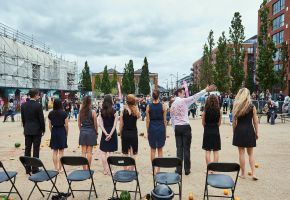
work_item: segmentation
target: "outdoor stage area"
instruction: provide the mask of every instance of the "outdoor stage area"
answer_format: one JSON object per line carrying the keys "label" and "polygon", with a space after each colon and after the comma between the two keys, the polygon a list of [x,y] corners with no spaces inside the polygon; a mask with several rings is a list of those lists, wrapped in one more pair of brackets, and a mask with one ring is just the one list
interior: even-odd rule
{"label": "outdoor stage area", "polygon": [[[277,118],[275,125],[267,124],[264,116],[259,127],[259,133],[260,137],[254,150],[255,154],[256,162],[259,166],[256,174],[260,179],[254,183],[248,176],[245,180],[239,179],[237,185],[236,192],[236,196],[243,200],[269,200],[288,199],[290,194],[289,186],[290,180],[290,125],[289,121],[284,124]],[[23,198],[26,199],[33,186],[32,182],[28,181],[25,171],[19,160],[19,156],[24,155],[24,142],[23,129],[20,121],[13,123],[9,120],[5,123],[0,122],[0,156],[5,166],[9,170],[18,172],[16,184]],[[192,138],[191,155],[192,167],[190,176],[183,176],[183,199],[186,200],[191,191],[194,195],[194,199],[202,199],[206,175],[205,174],[206,167],[204,157],[204,152],[201,147],[202,146],[203,128],[201,124],[201,119],[192,119],[191,117],[190,122],[192,129]],[[150,151],[148,141],[142,137],[139,137],[139,154],[137,157],[137,166],[142,194],[143,197],[153,189],[152,170],[150,159]],[[94,150],[94,160],[91,167],[95,171],[94,178],[98,195],[100,200],[106,200],[111,196],[113,187],[112,180],[110,176],[103,175],[103,171],[97,146]],[[222,147],[220,154],[220,162],[238,162],[238,151],[236,147],[232,146],[232,129],[227,120],[220,128]],[[76,156],[81,155],[81,151],[78,147],[78,141],[79,133],[76,121],[71,119],[69,126],[68,147],[65,151],[65,155],[72,155]],[[52,155],[52,151],[46,144],[46,140],[50,138],[50,133],[47,126],[47,130],[43,138],[40,158],[48,169],[53,169]],[[164,150],[164,156],[176,156],[175,139],[171,125],[167,130],[169,137],[166,142]],[[61,192],[66,192],[68,187],[64,174],[59,174],[57,182],[57,186]],[[73,184],[73,188],[77,188],[89,189],[90,182],[88,181]],[[87,199],[89,193],[76,193],[76,200]],[[145,122],[138,121],[139,134],[145,131]],[[36,189],[31,199],[43,199]],[[210,188],[209,191],[219,195],[223,195],[223,190],[215,190]],[[1,191],[10,187],[10,183],[1,183]],[[121,188],[135,189],[135,185],[131,184],[126,184]],[[21,146],[18,150],[14,146],[15,142],[20,142]],[[40,186],[45,187],[50,189],[51,185],[44,183]],[[119,140],[119,151],[114,155],[120,155],[120,137]],[[247,171],[249,171],[249,166],[247,160]],[[13,195],[16,200],[19,196]],[[176,191],[177,187],[171,187]],[[3,116],[0,120],[3,120]]]}

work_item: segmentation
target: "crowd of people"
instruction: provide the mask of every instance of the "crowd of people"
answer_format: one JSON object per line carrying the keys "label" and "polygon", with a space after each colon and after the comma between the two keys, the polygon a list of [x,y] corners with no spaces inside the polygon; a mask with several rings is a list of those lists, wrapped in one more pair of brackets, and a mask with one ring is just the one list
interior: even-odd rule
{"label": "crowd of people", "polygon": [[[125,103],[122,108],[118,100],[114,100],[110,94],[105,95],[102,101],[93,106],[91,96],[86,96],[82,99],[82,103],[75,102],[72,109],[67,101],[63,102],[59,99],[54,99],[53,110],[49,112],[48,117],[49,129],[51,133],[50,146],[53,152],[52,159],[56,170],[61,171],[60,159],[64,154],[64,149],[68,148],[67,139],[69,131],[68,125],[72,110],[77,110],[74,114],[77,119],[79,130],[79,144],[81,147],[81,155],[87,158],[91,166],[92,159],[93,146],[97,145],[98,132],[101,134],[100,145],[101,159],[103,166],[103,173],[108,176],[109,170],[107,159],[112,153],[118,150],[118,130],[121,140],[121,150],[124,155],[130,156],[135,159],[138,153],[138,129],[137,122],[139,118],[146,121],[146,132],[144,136],[148,141],[150,148],[150,157],[152,161],[156,156],[163,157],[163,148],[166,144],[168,124],[168,112],[175,133],[176,149],[176,156],[184,162],[184,174],[188,176],[191,172],[191,152],[192,130],[189,121],[189,113],[195,113],[196,109],[196,103],[201,96],[208,94],[204,106],[202,114],[202,125],[204,128],[202,148],[205,152],[205,160],[206,164],[219,161],[219,152],[221,148],[220,128],[222,115],[225,110],[221,108],[220,99],[217,95],[209,93],[216,90],[216,86],[212,85],[192,96],[186,98],[184,88],[178,89],[175,93],[175,97],[170,99],[168,104],[161,100],[158,90],[154,90],[152,94],[152,99],[147,99],[139,103],[136,97],[131,94],[126,96]],[[259,137],[257,118],[257,110],[252,102],[250,93],[248,89],[242,88],[235,97],[232,110],[233,139],[232,144],[238,148],[239,158],[241,169],[240,177],[245,179],[245,154],[248,153],[252,177],[253,180],[259,180],[255,174],[255,165],[253,150],[256,145],[256,141]],[[25,156],[31,156],[31,149],[33,145],[33,157],[39,157],[41,139],[45,131],[45,125],[44,116],[41,104],[38,104],[39,92],[36,88],[29,91],[30,100],[23,104],[21,108],[21,115],[24,129],[25,141]],[[36,173],[39,169],[26,169],[27,173]],[[181,174],[183,169],[177,168],[175,172]],[[158,167],[154,173],[159,173]],[[126,170],[133,170],[130,166]],[[85,171],[88,168],[84,166]]]}

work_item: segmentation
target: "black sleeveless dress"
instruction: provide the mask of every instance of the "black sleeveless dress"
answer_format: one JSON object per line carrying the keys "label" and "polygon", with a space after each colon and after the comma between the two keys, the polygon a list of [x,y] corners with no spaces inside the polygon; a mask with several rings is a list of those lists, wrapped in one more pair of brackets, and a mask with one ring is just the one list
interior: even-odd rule
{"label": "black sleeveless dress", "polygon": [[[117,133],[115,128],[115,130],[112,135],[111,139],[108,141],[105,140],[106,138],[105,134],[102,131],[102,135],[100,145],[100,150],[104,152],[112,152],[117,151],[118,147]],[[111,116],[105,117],[103,115],[101,111],[101,116],[103,120],[104,129],[105,129],[109,135],[114,125],[115,117],[115,111]]]}
{"label": "black sleeveless dress", "polygon": [[205,113],[205,124],[204,129],[203,142],[202,149],[206,150],[207,151],[216,151],[221,150],[221,142],[219,128],[218,124],[219,122],[220,116],[220,112],[217,112],[213,110],[206,110]]}
{"label": "black sleeveless dress", "polygon": [[237,121],[237,125],[234,131],[233,140],[233,145],[239,147],[244,147],[248,148],[252,147],[256,147],[256,139],[255,132],[252,121],[253,119],[253,105],[251,105],[248,112],[243,116],[238,117]]}
{"label": "black sleeveless dress", "polygon": [[128,110],[125,109],[123,115],[123,122],[124,124],[122,132],[122,138],[121,136],[122,142],[122,153],[124,154],[128,154],[128,150],[132,147],[133,151],[133,153],[135,156],[138,152],[138,137],[137,124],[136,126],[137,121],[137,117],[129,114]]}

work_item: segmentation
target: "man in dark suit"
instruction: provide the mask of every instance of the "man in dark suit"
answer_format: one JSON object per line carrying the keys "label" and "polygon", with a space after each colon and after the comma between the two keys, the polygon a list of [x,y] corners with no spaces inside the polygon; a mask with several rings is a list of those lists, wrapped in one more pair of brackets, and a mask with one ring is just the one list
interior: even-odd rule
{"label": "man in dark suit", "polygon": [[[41,139],[45,132],[45,125],[44,116],[42,108],[42,105],[37,101],[40,97],[39,95],[39,91],[36,89],[30,89],[29,92],[30,100],[25,103],[21,106],[21,116],[24,129],[25,141],[25,156],[27,156],[31,157],[31,149],[33,144],[33,157],[39,158],[39,153],[41,141]],[[33,168],[31,173],[35,173],[38,172],[38,168]],[[26,173],[30,173],[31,169],[30,168],[26,168]]]}

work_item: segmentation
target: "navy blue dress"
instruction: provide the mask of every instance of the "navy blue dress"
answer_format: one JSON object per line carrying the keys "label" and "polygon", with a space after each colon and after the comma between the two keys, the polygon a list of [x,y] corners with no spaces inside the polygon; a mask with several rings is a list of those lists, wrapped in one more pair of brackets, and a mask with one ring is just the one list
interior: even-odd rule
{"label": "navy blue dress", "polygon": [[163,111],[163,107],[161,103],[156,103],[158,104],[151,103],[149,106],[149,116],[150,120],[148,132],[148,138],[150,147],[154,149],[158,148],[162,148],[165,144],[166,137],[165,133],[165,129]]}
{"label": "navy blue dress", "polygon": [[[100,150],[104,152],[113,152],[117,151],[118,147],[117,135],[116,128],[114,132],[112,135],[111,139],[108,141],[105,140],[106,138],[105,134],[102,131],[102,135],[100,145]],[[115,112],[110,116],[108,117],[103,115],[101,111],[101,116],[103,120],[104,129],[105,129],[109,135],[114,125],[115,117]]]}
{"label": "navy blue dress", "polygon": [[50,145],[51,149],[55,150],[67,148],[67,135],[65,127],[65,120],[67,117],[67,115],[65,111],[61,110],[54,110],[49,113],[48,118],[51,122],[52,126],[51,134]]}

